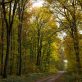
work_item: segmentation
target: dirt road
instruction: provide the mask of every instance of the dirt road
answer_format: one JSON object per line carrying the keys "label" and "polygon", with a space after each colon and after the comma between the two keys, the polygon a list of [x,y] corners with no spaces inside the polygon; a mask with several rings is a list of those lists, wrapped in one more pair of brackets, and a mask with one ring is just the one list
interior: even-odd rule
{"label": "dirt road", "polygon": [[63,77],[64,71],[59,71],[57,75],[53,75],[43,79],[41,79],[35,82],[63,82],[61,78]]}

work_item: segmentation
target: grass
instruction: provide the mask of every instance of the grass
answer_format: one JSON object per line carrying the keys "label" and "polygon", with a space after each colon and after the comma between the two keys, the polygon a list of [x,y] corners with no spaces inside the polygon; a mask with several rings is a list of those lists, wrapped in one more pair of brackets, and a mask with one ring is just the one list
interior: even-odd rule
{"label": "grass", "polygon": [[6,79],[0,79],[0,82],[34,82],[39,79],[46,77],[52,74],[53,73],[30,73],[32,74],[27,74],[29,75],[18,77],[20,76],[8,76],[8,78]]}
{"label": "grass", "polygon": [[82,74],[80,75],[79,76],[77,81],[77,75],[74,73],[67,73],[65,74],[64,75],[64,82],[82,82]]}

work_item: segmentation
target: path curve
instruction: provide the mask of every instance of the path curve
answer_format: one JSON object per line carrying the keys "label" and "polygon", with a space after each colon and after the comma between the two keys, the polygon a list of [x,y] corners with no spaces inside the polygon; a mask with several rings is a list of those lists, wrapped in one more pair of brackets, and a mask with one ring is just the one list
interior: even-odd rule
{"label": "path curve", "polygon": [[35,82],[60,82],[58,80],[62,77],[65,72],[64,71],[60,71],[55,75],[53,75],[43,79],[41,79]]}

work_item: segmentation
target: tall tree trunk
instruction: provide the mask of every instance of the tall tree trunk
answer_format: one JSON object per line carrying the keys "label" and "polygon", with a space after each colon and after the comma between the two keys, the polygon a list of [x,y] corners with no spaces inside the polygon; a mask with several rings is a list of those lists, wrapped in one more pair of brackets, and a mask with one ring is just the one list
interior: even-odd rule
{"label": "tall tree trunk", "polygon": [[71,35],[73,39],[74,47],[76,59],[76,70],[78,74],[79,75],[81,71],[81,67],[80,58],[80,53],[78,52],[80,52],[79,48],[79,44],[78,31],[76,23],[77,23],[76,14],[76,0],[73,0],[72,4],[73,8],[72,22],[71,29],[72,34]]}
{"label": "tall tree trunk", "polygon": [[2,13],[1,12],[2,22],[2,28],[1,37],[1,41],[2,45],[0,46],[2,46],[1,59],[1,76],[3,73],[3,61],[4,49],[4,22]]}
{"label": "tall tree trunk", "polygon": [[40,50],[40,29],[38,29],[38,31],[37,38],[38,36],[37,41],[37,56],[36,65],[39,66],[40,64],[40,52],[39,54]]}
{"label": "tall tree trunk", "polygon": [[19,56],[18,61],[19,65],[18,66],[18,75],[21,75],[21,68],[22,70],[21,65],[22,63],[21,52],[22,51],[21,46],[22,40],[21,42],[22,38],[22,34],[21,36],[22,32],[22,26],[23,25],[19,24],[18,29],[18,58]]}
{"label": "tall tree trunk", "polygon": [[9,53],[10,41],[10,33],[7,29],[7,34],[6,38],[7,40],[7,44],[6,55],[4,65],[3,74],[3,78],[6,78],[7,76],[7,69],[9,57]]}
{"label": "tall tree trunk", "polygon": [[77,72],[80,73],[81,71],[80,56],[79,51],[79,43],[78,36],[77,29],[75,25],[76,24],[73,24],[74,28],[73,26],[74,29],[70,29],[72,30],[72,35],[74,46],[75,53],[76,59],[76,64]]}
{"label": "tall tree trunk", "polygon": [[20,3],[18,5],[18,15],[19,19],[18,32],[18,52],[19,58],[18,59],[19,63],[18,61],[19,64],[18,69],[18,75],[21,75],[22,69],[22,65],[21,67],[22,63],[22,27],[23,23],[22,25],[23,21],[23,17],[24,13],[25,3],[24,4],[23,0],[20,0]]}
{"label": "tall tree trunk", "polygon": [[41,53],[42,49],[42,37],[40,31],[40,29],[38,29],[38,37],[37,50],[37,59],[36,64],[38,67],[40,71],[41,69],[40,67],[41,63],[41,59],[42,51]]}
{"label": "tall tree trunk", "polygon": [[76,64],[76,75],[77,73],[76,78],[76,82],[79,82],[80,80],[81,68],[80,57],[80,53],[79,44],[78,31],[77,26],[76,22],[77,24],[76,13],[76,8],[75,3],[76,5],[76,0],[73,0],[73,1],[72,5],[74,9],[73,8],[74,11],[72,16],[72,20],[71,31],[71,35],[73,39],[74,48],[75,52],[76,62],[75,60]]}
{"label": "tall tree trunk", "polygon": [[48,40],[48,44],[47,48],[48,46],[47,50],[46,61],[46,70],[44,71],[49,71],[50,59],[50,54],[51,50],[50,47],[51,43],[50,45],[50,40]]}
{"label": "tall tree trunk", "polygon": [[34,56],[33,49],[33,37],[31,37],[30,49],[30,62],[34,63],[33,62],[33,56],[34,58],[33,54]]}
{"label": "tall tree trunk", "polygon": [[77,75],[76,78],[76,82],[79,82],[80,79],[81,69],[80,57],[80,53],[78,52],[80,52],[79,47],[79,43],[78,34],[76,26],[76,23],[75,25],[76,22],[73,22],[73,27],[71,27],[72,29],[71,28],[72,34],[72,35],[74,47],[76,60],[75,63],[76,61],[76,71]]}
{"label": "tall tree trunk", "polygon": [[[10,48],[10,34],[11,34],[11,31],[13,26],[13,22],[14,22],[15,11],[16,11],[16,8],[19,1],[19,0],[15,0],[14,3],[12,3],[12,0],[8,2],[5,2],[5,0],[2,0],[2,2],[1,2],[2,4],[1,4],[2,5],[2,10],[3,10],[3,18],[4,18],[5,26],[6,27],[6,30],[7,32],[6,33],[7,33],[6,38],[7,39],[7,44],[6,44],[7,45],[7,48],[6,48],[6,56],[5,56],[5,61],[4,61],[3,78],[6,78],[7,77],[7,66],[8,66],[8,60],[9,60],[9,48]],[[7,13],[6,13],[6,5],[5,4],[9,4],[9,15],[7,15]],[[12,8],[12,15],[11,15],[11,7],[12,7],[12,4],[13,4],[13,8]],[[8,19],[7,19],[8,16]],[[10,4],[9,3],[10,3]]]}
{"label": "tall tree trunk", "polygon": [[13,32],[13,30],[12,28],[10,39],[11,37],[10,46],[10,55],[11,53],[10,58],[10,70],[9,68],[10,72],[10,76],[13,72],[13,61],[14,63],[13,58],[14,60],[13,56],[14,58],[13,53],[13,34],[12,36]]}

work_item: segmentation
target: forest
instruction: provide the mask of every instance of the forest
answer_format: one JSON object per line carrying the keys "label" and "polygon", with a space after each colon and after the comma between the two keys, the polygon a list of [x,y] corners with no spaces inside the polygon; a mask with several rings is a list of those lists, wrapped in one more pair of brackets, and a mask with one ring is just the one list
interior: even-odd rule
{"label": "forest", "polygon": [[[0,82],[78,82],[82,82],[82,0],[0,0]],[[48,79],[41,81],[39,80],[46,78],[48,77]],[[51,78],[54,79],[53,81],[49,79]]]}

